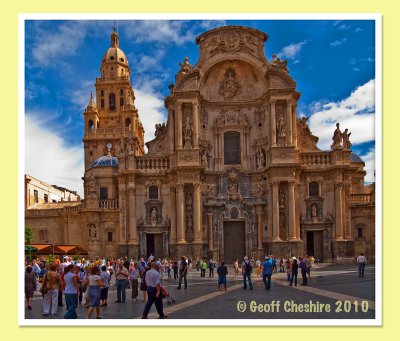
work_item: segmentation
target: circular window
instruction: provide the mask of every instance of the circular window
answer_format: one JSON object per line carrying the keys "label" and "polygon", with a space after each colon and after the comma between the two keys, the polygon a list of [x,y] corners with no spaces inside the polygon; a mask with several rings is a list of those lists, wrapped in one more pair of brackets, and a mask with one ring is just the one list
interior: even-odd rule
{"label": "circular window", "polygon": [[125,61],[124,58],[120,58],[120,61],[123,62]]}
{"label": "circular window", "polygon": [[114,60],[114,56],[112,56],[111,55],[110,60]]}

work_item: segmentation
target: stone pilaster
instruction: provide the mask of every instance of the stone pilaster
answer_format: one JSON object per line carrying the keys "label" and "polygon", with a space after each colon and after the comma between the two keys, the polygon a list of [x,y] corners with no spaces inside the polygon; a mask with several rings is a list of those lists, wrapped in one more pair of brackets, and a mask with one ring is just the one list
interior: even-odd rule
{"label": "stone pilaster", "polygon": [[177,198],[176,202],[177,214],[177,239],[178,244],[182,244],[186,243],[185,232],[185,220],[184,203],[185,205],[184,196],[184,184],[180,183],[178,184],[177,185]]}
{"label": "stone pilaster", "polygon": [[171,224],[170,241],[172,244],[176,244],[177,240],[177,228],[176,203],[176,188],[172,187],[170,187],[170,216]]}
{"label": "stone pilaster", "polygon": [[129,219],[129,233],[130,237],[129,240],[129,244],[134,244],[134,245],[138,244],[137,235],[137,229],[136,208],[136,191],[134,186],[129,186],[128,191]]}
{"label": "stone pilaster", "polygon": [[295,182],[293,181],[289,181],[288,185],[289,197],[289,240],[291,241],[295,241],[299,238],[296,234],[296,216],[295,212],[296,208],[295,201]]}
{"label": "stone pilaster", "polygon": [[177,104],[177,118],[175,124],[175,130],[177,133],[177,144],[176,142],[177,149],[182,149],[183,142],[182,127],[182,104],[183,103],[179,102]]}
{"label": "stone pilaster", "polygon": [[343,202],[342,197],[343,187],[343,183],[336,183],[335,186],[335,236],[336,240],[343,240]]}
{"label": "stone pilaster", "polygon": [[273,182],[272,185],[272,211],[273,219],[272,224],[273,222],[272,231],[273,235],[272,236],[272,241],[281,241],[279,234],[279,195],[278,191],[279,183],[277,182]]}
{"label": "stone pilaster", "polygon": [[263,236],[263,217],[262,206],[261,206],[257,208],[257,222],[258,228],[257,230],[258,236],[257,235],[258,240],[258,244],[257,242],[258,248],[258,250],[262,250],[263,248],[262,244]]}
{"label": "stone pilaster", "polygon": [[292,121],[292,109],[291,100],[287,100],[287,141],[287,145],[291,146],[293,144],[292,140],[293,141],[292,137],[293,135],[293,124],[295,124],[296,123]]}
{"label": "stone pilaster", "polygon": [[197,184],[194,184],[194,243],[202,243],[202,229],[201,218],[202,214],[201,207],[201,186],[199,183],[195,183]]}
{"label": "stone pilaster", "polygon": [[199,115],[198,104],[197,102],[193,102],[192,105],[193,118],[193,122],[194,148],[198,148],[199,146],[199,125],[200,119]]}
{"label": "stone pilaster", "polygon": [[212,251],[214,249],[213,240],[213,213],[209,213],[207,214],[208,218],[208,245],[209,251]]}
{"label": "stone pilaster", "polygon": [[272,142],[272,146],[276,146],[277,139],[276,132],[276,113],[275,108],[276,100],[271,100],[270,104],[271,106],[271,130]]}

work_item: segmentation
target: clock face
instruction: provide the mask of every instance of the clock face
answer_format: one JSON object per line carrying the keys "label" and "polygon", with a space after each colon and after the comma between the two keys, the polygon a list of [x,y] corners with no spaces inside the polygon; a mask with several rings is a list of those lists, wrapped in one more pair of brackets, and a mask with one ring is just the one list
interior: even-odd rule
{"label": "clock face", "polygon": [[109,151],[110,151],[111,147],[112,149],[112,144],[111,143],[107,143],[107,145],[106,146]]}

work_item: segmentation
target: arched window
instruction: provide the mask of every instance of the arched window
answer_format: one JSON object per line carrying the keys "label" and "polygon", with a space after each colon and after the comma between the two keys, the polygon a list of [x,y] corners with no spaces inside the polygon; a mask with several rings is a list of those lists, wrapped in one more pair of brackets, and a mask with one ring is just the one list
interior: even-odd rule
{"label": "arched window", "polygon": [[109,98],[109,110],[111,111],[116,110],[116,100],[115,95],[114,93],[110,93]]}
{"label": "arched window", "polygon": [[127,128],[131,127],[131,119],[130,118],[126,118],[125,123],[125,127]]}
{"label": "arched window", "polygon": [[102,97],[101,102],[101,108],[104,108],[104,100]]}
{"label": "arched window", "polygon": [[236,164],[240,164],[241,162],[240,149],[240,134],[241,133],[232,131],[230,132],[226,132],[224,135],[224,163],[225,165]]}
{"label": "arched window", "polygon": [[309,183],[309,196],[319,196],[319,186],[318,182],[317,182],[314,181]]}
{"label": "arched window", "polygon": [[104,90],[101,90],[100,92],[100,96],[103,97],[104,97]]}
{"label": "arched window", "polygon": [[120,106],[121,108],[124,104],[124,100],[123,97],[120,97]]}
{"label": "arched window", "polygon": [[153,185],[149,187],[149,199],[158,199],[158,187]]}
{"label": "arched window", "polygon": [[88,124],[88,128],[91,130],[95,129],[94,128],[94,124],[92,120],[89,120]]}
{"label": "arched window", "polygon": [[122,97],[123,93],[123,89],[120,89],[120,94]]}

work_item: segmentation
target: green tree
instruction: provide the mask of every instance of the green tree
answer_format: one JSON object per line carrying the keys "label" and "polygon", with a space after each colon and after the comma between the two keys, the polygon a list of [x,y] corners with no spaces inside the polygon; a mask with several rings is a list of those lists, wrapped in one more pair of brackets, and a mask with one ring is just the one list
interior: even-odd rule
{"label": "green tree", "polygon": [[30,244],[32,242],[33,238],[33,232],[32,228],[28,227],[25,227],[25,242],[26,244]]}

